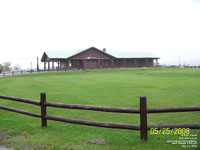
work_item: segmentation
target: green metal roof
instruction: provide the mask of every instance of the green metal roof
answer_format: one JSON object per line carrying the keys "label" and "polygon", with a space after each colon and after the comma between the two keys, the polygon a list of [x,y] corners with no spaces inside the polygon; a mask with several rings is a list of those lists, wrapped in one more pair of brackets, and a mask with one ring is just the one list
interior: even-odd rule
{"label": "green metal roof", "polygon": [[148,52],[108,52],[109,54],[117,58],[154,58],[158,59],[160,58]]}
{"label": "green metal roof", "polygon": [[47,51],[45,52],[49,58],[61,58],[65,59],[75,55],[82,52],[83,51],[87,50],[88,49],[90,48],[84,48],[86,49],[82,49],[77,51]]}
{"label": "green metal roof", "polygon": [[69,57],[73,55],[74,53],[74,52],[60,51],[47,51],[45,52],[49,58],[63,58],[64,59]]}
{"label": "green metal roof", "polygon": [[[160,58],[150,53],[146,52],[111,52],[113,51],[109,52],[103,52],[102,50],[102,52],[112,56],[116,58],[153,58],[158,59]],[[89,49],[89,48],[85,48],[87,49],[83,49],[78,51],[46,51],[45,53],[47,54],[48,58],[52,59],[53,58],[58,58],[65,59],[71,57],[88,49]],[[94,48],[95,47],[90,47],[90,48]]]}

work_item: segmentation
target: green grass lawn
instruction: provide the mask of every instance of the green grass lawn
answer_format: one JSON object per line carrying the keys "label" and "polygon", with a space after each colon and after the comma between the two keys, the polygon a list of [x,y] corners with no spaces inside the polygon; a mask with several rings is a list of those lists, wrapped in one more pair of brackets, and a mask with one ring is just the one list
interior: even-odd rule
{"label": "green grass lawn", "polygon": [[[0,94],[5,95],[33,99],[40,100],[40,92],[46,92],[47,96],[47,101],[74,104],[94,105],[111,107],[134,108],[139,108],[139,96],[147,96],[147,106],[150,108],[159,107],[200,106],[200,69],[173,69],[151,68],[140,68],[138,69],[113,69],[82,71],[76,71],[56,72],[32,74],[13,76],[0,78]],[[180,146],[167,143],[167,140],[178,140],[181,135],[151,135],[148,131],[148,141],[144,142],[140,141],[140,132],[133,130],[110,129],[71,124],[53,121],[48,121],[48,128],[42,128],[40,119],[11,112],[0,110],[0,137],[0,145],[4,145],[13,147],[17,149],[58,149],[81,150],[146,150],[150,149],[161,150],[178,150],[187,149]],[[135,114],[115,113],[66,109],[48,107],[47,114],[50,115],[78,119],[85,120],[139,125],[139,115]],[[148,114],[148,125],[167,124],[200,123],[200,112],[184,112],[180,113],[170,113]],[[10,107],[21,109],[37,113],[40,113],[40,107],[28,104],[21,103],[0,99],[0,105]],[[90,139],[105,139],[106,144],[94,144],[90,143]],[[192,130],[191,132],[198,135],[198,148],[189,148],[193,150],[200,148],[200,130]]]}

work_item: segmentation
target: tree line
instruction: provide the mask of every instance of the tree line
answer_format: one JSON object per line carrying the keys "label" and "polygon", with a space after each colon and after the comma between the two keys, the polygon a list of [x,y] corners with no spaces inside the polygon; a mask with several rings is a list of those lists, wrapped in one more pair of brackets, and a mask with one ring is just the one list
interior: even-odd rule
{"label": "tree line", "polygon": [[0,70],[7,71],[15,70],[19,70],[22,68],[17,64],[16,64],[12,67],[11,65],[13,64],[10,62],[5,62],[1,64],[0,65]]}

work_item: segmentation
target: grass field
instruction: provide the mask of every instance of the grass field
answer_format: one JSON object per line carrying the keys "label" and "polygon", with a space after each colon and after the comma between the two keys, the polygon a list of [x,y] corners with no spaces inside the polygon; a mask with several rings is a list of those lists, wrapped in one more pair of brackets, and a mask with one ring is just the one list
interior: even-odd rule
{"label": "grass field", "polygon": [[[200,69],[172,69],[150,68],[141,68],[137,69],[110,69],[102,70],[80,71],[55,72],[13,76],[0,78],[0,94],[5,95],[39,100],[40,92],[46,92],[47,96],[47,101],[56,102],[114,107],[135,108],[139,108],[139,96],[147,96],[147,104],[149,108],[158,107],[198,106],[200,106]],[[58,149],[81,150],[146,150],[150,149],[161,150],[178,150],[187,149],[180,146],[182,145],[173,145],[166,140],[177,140],[181,135],[151,135],[148,132],[148,142],[144,142],[140,141],[140,132],[136,131],[93,127],[71,124],[53,121],[48,121],[48,128],[42,128],[40,119],[2,110],[0,110],[0,145],[4,145],[13,147],[17,149]],[[48,114],[51,115],[77,119],[86,120],[108,122],[130,124],[135,124],[139,125],[139,114],[131,114],[109,113],[92,111],[51,108],[48,107]],[[165,124],[200,123],[200,112],[184,112],[182,113],[148,114],[148,125]],[[32,105],[26,104],[0,99],[0,105],[4,106],[17,108],[37,113],[40,113],[40,107]],[[90,139],[105,139],[106,144],[94,144],[90,143]],[[198,148],[189,148],[193,150],[200,148],[200,130],[192,130],[192,134],[198,134]]]}

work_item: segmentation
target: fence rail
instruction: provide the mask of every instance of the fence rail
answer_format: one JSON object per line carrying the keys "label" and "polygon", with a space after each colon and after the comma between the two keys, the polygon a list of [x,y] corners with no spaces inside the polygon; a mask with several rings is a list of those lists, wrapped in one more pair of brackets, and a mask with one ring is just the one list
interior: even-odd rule
{"label": "fence rail", "polygon": [[125,129],[134,130],[140,130],[140,127],[136,125],[124,124],[109,123],[105,122],[96,122],[92,121],[80,120],[68,118],[57,117],[53,116],[47,116],[44,118],[51,120],[53,120],[58,121],[71,123],[83,125],[94,126],[100,127],[111,128]]}
{"label": "fence rail", "polygon": [[[20,102],[37,105],[41,107],[41,114],[26,111],[13,108],[6,107],[4,106],[0,106],[0,110],[1,109],[14,112],[31,116],[39,118],[41,118],[41,121],[42,127],[47,127],[47,120],[51,120],[70,123],[84,125],[100,127],[111,128],[125,129],[132,130],[140,130],[141,136],[141,140],[146,141],[147,139],[147,130],[149,130],[153,128],[159,128],[157,129],[166,128],[171,128],[169,129],[177,128],[181,128],[200,129],[200,124],[178,124],[156,125],[147,125],[147,113],[158,113],[179,112],[200,111],[200,106],[179,107],[157,108],[151,108],[147,109],[146,98],[147,97],[140,97],[140,108],[121,108],[107,107],[97,106],[85,105],[71,104],[67,104],[51,102],[46,102],[46,94],[44,93],[40,93],[40,100],[41,101],[22,98],[12,97],[10,96],[0,95],[0,99],[4,99],[9,100]],[[47,115],[47,107],[67,108],[68,109],[80,109],[98,111],[110,112],[123,113],[135,113],[140,114],[140,125],[124,124],[112,123],[104,122],[100,122],[81,120],[52,116]]]}
{"label": "fence rail", "polygon": [[151,108],[147,110],[147,113],[161,113],[176,112],[183,112],[196,111],[200,111],[200,106],[191,106],[187,107],[176,107],[162,108]]}
{"label": "fence rail", "polygon": [[53,102],[46,102],[45,104],[46,106],[55,107],[61,108],[76,109],[92,110],[99,111],[110,112],[125,113],[140,113],[140,110],[135,108],[136,109],[126,108],[106,107],[98,106],[86,105],[70,104],[57,103]]}
{"label": "fence rail", "polygon": [[4,106],[0,106],[0,109],[6,110],[14,112],[23,114],[35,117],[37,117],[41,118],[41,116],[42,115],[38,114],[32,112],[28,112],[26,111],[13,108],[6,107]]}
{"label": "fence rail", "polygon": [[10,96],[0,95],[1,100],[2,99],[13,100],[14,101],[27,103],[36,105],[40,105],[40,102],[36,100],[27,99],[21,98],[12,97]]}

